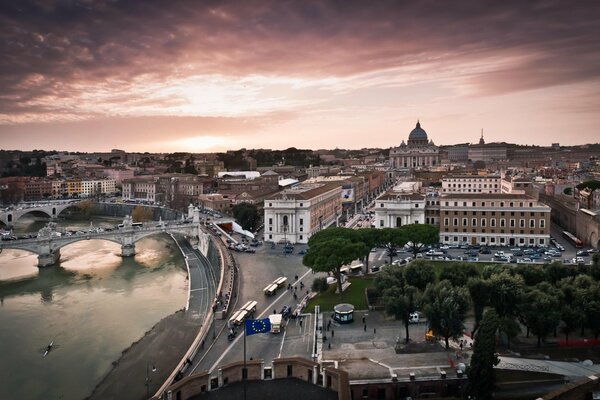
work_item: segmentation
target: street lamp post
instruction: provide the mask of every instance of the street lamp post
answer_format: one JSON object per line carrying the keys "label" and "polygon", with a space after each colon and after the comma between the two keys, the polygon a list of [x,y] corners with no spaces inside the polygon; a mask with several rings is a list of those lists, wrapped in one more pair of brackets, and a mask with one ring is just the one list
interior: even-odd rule
{"label": "street lamp post", "polygon": [[[149,398],[150,392],[149,384],[150,384],[151,379],[149,375],[150,367],[151,362],[146,362],[146,376],[145,380],[146,392],[146,397]],[[151,369],[152,372],[156,372],[157,370],[155,365],[153,363]]]}

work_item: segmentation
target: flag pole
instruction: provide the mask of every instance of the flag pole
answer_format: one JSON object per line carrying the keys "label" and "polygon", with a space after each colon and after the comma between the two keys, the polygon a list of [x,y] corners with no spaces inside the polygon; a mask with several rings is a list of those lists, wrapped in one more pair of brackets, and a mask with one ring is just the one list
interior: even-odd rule
{"label": "flag pole", "polygon": [[243,349],[244,355],[243,374],[243,388],[244,400],[246,400],[246,382],[247,378],[246,359],[246,330],[244,326],[244,337],[243,344],[244,342]]}

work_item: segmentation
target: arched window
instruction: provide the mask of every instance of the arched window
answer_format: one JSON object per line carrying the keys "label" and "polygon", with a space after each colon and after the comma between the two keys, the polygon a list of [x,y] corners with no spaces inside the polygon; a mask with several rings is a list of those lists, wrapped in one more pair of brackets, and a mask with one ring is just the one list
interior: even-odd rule
{"label": "arched window", "polygon": [[287,216],[283,216],[283,224],[284,226],[288,226],[289,222],[288,224],[288,216],[286,215]]}
{"label": "arched window", "polygon": [[396,227],[400,227],[402,224],[402,219],[401,217],[397,217],[396,220]]}

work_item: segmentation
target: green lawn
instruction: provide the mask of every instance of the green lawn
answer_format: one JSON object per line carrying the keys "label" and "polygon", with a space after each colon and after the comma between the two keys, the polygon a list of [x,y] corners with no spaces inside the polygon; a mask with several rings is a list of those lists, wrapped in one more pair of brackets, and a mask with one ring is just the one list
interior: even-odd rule
{"label": "green lawn", "polygon": [[330,288],[326,291],[318,295],[308,303],[305,312],[314,312],[314,305],[320,305],[322,311],[333,311],[333,307],[337,304],[342,303],[349,303],[355,306],[355,310],[367,310],[367,304],[365,288],[373,286],[373,278],[364,278],[354,277],[349,279],[351,285],[340,295],[335,293],[336,285],[330,285]]}

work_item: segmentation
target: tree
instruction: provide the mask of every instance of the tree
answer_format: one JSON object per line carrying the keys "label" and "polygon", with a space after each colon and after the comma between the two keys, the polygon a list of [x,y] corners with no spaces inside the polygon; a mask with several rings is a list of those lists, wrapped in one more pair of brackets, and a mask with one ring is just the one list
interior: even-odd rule
{"label": "tree", "polygon": [[378,230],[371,228],[366,229],[362,229],[356,230],[359,240],[365,245],[362,256],[363,262],[365,266],[365,274],[367,274],[369,270],[369,258],[371,250],[378,244]]}
{"label": "tree", "polygon": [[470,296],[475,318],[475,324],[471,333],[472,338],[477,330],[480,326],[482,320],[485,307],[488,305],[490,293],[490,287],[488,281],[478,278],[470,278],[467,282],[467,286]]}
{"label": "tree", "polygon": [[92,201],[88,200],[85,200],[80,202],[75,206],[88,218],[93,215],[94,211],[93,209],[93,205]]}
{"label": "tree", "polygon": [[405,327],[405,340],[408,344],[409,338],[409,325],[410,313],[416,310],[418,289],[413,286],[408,285],[405,276],[403,269],[399,266],[392,265],[381,272],[375,280],[375,285],[376,289],[382,296],[386,312],[404,323]]}
{"label": "tree", "polygon": [[248,203],[241,203],[235,205],[232,210],[234,218],[238,221],[244,230],[254,231],[258,227],[260,220],[260,215],[256,206],[252,204]]}
{"label": "tree", "polygon": [[153,216],[153,212],[151,208],[142,206],[136,206],[133,210],[131,215],[133,222],[142,222],[151,220]]}
{"label": "tree", "polygon": [[464,286],[469,278],[479,277],[480,273],[478,269],[474,264],[470,263],[455,263],[444,266],[440,274],[439,280],[449,280],[453,286]]}
{"label": "tree", "polygon": [[410,224],[398,228],[403,234],[404,238],[407,242],[410,250],[415,258],[417,255],[425,246],[439,243],[439,229],[434,226],[427,224]]}
{"label": "tree", "polygon": [[[561,308],[560,311],[560,318],[563,322],[561,330],[565,335],[566,342],[568,343],[570,333],[574,331],[578,327],[582,326],[585,322],[585,315],[583,311],[583,298],[581,298],[582,290],[579,288],[584,288],[586,279],[573,278],[572,277],[561,280],[558,284],[560,291]],[[581,287],[575,284],[576,279]],[[592,284],[590,280],[590,285]]]}
{"label": "tree", "polygon": [[541,343],[556,327],[560,318],[560,305],[557,296],[539,288],[537,285],[536,288],[528,290],[524,296],[521,308],[521,312],[526,324],[537,337],[537,348],[541,347]]}
{"label": "tree", "polygon": [[319,277],[314,279],[311,287],[312,291],[320,293],[326,291],[328,288],[327,279],[323,277]]}
{"label": "tree", "polygon": [[413,286],[422,291],[424,291],[429,283],[435,283],[436,279],[435,272],[431,264],[424,260],[415,260],[405,267],[404,268],[404,274],[407,284]]}
{"label": "tree", "polygon": [[387,255],[390,259],[390,265],[392,262],[393,258],[396,254],[397,248],[403,246],[408,242],[402,230],[398,228],[385,228],[383,229],[376,230],[375,236],[378,243],[386,248]]}
{"label": "tree", "polygon": [[600,188],[600,181],[596,180],[590,180],[581,183],[576,186],[578,190],[590,189],[590,191],[592,191]]}
{"label": "tree", "polygon": [[424,310],[429,322],[429,326],[435,335],[442,336],[445,340],[446,349],[449,349],[449,338],[455,338],[462,334],[464,330],[464,320],[469,309],[469,295],[467,291],[464,287],[453,287],[449,281],[442,281],[435,285],[429,285],[425,292],[423,299]]}
{"label": "tree", "polygon": [[506,334],[508,347],[510,348],[510,339],[514,337],[519,332],[519,328],[518,324],[515,320],[518,314],[518,305],[521,304],[524,283],[522,277],[518,275],[514,276],[505,271],[501,273],[492,275],[489,280],[490,288],[490,304],[496,311],[500,320],[500,331]]}
{"label": "tree", "polygon": [[343,265],[349,264],[354,260],[361,256],[363,244],[354,242],[346,238],[340,237],[329,237],[329,235],[318,235],[328,230],[326,229],[318,232],[309,239],[309,250],[303,257],[303,264],[318,272],[333,272],[337,280],[338,290],[341,295],[342,291],[341,274],[340,270]]}
{"label": "tree", "polygon": [[473,352],[470,365],[467,369],[467,373],[469,380],[466,391],[467,398],[475,400],[491,400],[495,381],[495,375],[494,368],[500,361],[496,352],[496,334],[499,324],[499,319],[497,313],[493,310],[488,310],[482,319],[480,328],[475,338]]}

